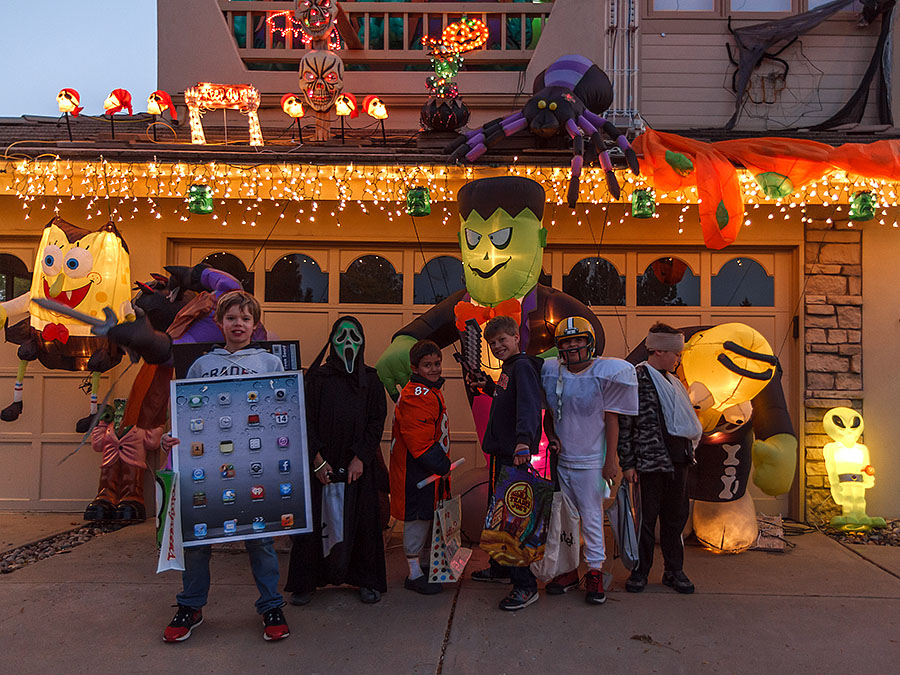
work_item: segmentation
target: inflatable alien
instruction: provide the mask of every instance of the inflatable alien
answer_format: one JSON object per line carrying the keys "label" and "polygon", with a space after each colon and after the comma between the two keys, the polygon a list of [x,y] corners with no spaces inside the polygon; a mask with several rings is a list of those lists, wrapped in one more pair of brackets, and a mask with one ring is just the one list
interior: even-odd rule
{"label": "inflatable alien", "polygon": [[824,430],[833,441],[824,446],[823,452],[832,496],[835,502],[842,507],[842,514],[831,519],[830,526],[847,531],[863,531],[886,526],[884,518],[866,516],[865,491],[875,485],[874,469],[869,462],[868,447],[857,442],[864,429],[863,417],[857,412],[847,407],[837,407],[826,412],[823,421]]}
{"label": "inflatable alien", "polygon": [[[678,374],[687,388],[704,432],[695,452],[696,463],[691,480],[691,496],[694,500],[693,528],[698,540],[713,551],[738,553],[754,545],[758,535],[755,507],[747,490],[752,467],[754,484],[771,497],[782,494],[790,489],[795,470],[797,444],[781,385],[781,368],[768,343],[759,332],[744,324],[730,323],[707,328],[694,327],[681,329],[687,338]],[[630,362],[639,363],[647,356],[646,346],[642,343],[627,357]]]}
{"label": "inflatable alien", "polygon": [[45,226],[38,250],[30,291],[0,305],[0,325],[5,325],[7,316],[28,315],[23,320],[6,327],[6,340],[19,345],[18,352],[19,363],[13,402],[0,412],[0,419],[7,422],[16,421],[23,411],[23,387],[28,362],[38,360],[48,369],[91,372],[90,415],[79,420],[75,429],[80,433],[87,431],[91,416],[97,412],[97,397],[101,373],[108,371],[121,361],[123,353],[112,340],[91,334],[91,326],[32,304],[33,299],[48,298],[93,317],[102,318],[104,306],[112,308],[120,321],[134,319],[130,298],[130,264],[127,246],[114,225],[110,223],[93,232],[76,226],[56,217]]}
{"label": "inflatable alien", "polygon": [[[393,399],[410,377],[409,349],[419,339],[431,339],[443,348],[461,339],[472,322],[482,325],[495,316],[503,314],[513,316],[520,325],[521,348],[527,353],[552,355],[555,348],[554,335],[557,323],[570,316],[582,316],[590,322],[596,334],[596,353],[601,354],[605,343],[602,327],[593,312],[574,297],[538,283],[547,231],[541,224],[546,194],[540,184],[528,178],[508,176],[476,180],[464,186],[458,193],[460,217],[459,239],[466,287],[436,305],[395,334],[391,343],[377,362],[378,375]],[[473,409],[477,408],[480,398],[489,405],[490,398],[478,393],[473,400]],[[476,426],[480,415],[476,409]]]}

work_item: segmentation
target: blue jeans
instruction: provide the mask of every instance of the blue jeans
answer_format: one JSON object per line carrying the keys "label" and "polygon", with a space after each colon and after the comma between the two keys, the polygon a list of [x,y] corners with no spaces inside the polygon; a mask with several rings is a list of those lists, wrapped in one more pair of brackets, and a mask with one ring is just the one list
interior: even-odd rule
{"label": "blue jeans", "polygon": [[[273,538],[245,539],[245,545],[249,555],[251,568],[260,596],[255,605],[258,613],[262,614],[284,604],[283,597],[278,591],[279,571],[277,554],[274,549]],[[176,597],[177,604],[198,610],[207,604],[210,582],[210,566],[211,547],[207,545],[184,548],[185,571],[182,573],[183,589]]]}

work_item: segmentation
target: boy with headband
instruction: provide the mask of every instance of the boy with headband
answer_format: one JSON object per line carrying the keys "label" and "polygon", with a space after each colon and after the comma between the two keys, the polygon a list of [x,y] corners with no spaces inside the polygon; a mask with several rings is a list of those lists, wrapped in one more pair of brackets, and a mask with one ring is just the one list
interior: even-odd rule
{"label": "boy with headband", "polygon": [[689,514],[688,475],[694,461],[694,450],[701,437],[702,429],[685,388],[674,372],[679,363],[684,345],[684,335],[667,324],[657,323],[651,327],[645,342],[648,353],[647,360],[636,366],[638,385],[639,408],[636,416],[620,415],[618,446],[619,459],[625,481],[640,482],[641,518],[639,541],[639,563],[626,582],[627,592],[639,593],[645,588],[653,561],[656,521],[660,521],[660,544],[665,566],[662,582],[680,593],[694,593],[694,586],[683,572],[684,549],[681,535]]}

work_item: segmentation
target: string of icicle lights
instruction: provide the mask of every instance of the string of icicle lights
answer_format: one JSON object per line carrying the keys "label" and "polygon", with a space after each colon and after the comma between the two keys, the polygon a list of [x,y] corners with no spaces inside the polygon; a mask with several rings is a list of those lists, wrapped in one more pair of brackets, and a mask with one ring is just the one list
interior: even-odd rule
{"label": "string of icicle lights", "polygon": [[[55,212],[64,199],[87,198],[87,218],[107,216],[107,200],[111,203],[112,222],[134,217],[141,203],[148,203],[153,216],[162,218],[160,199],[181,201],[171,213],[187,221],[186,201],[191,184],[208,184],[220,205],[229,202],[233,219],[236,204],[245,208],[241,224],[255,227],[263,201],[283,202],[289,200],[305,203],[294,218],[315,221],[321,201],[338,221],[349,203],[356,203],[366,214],[373,207],[386,212],[389,218],[405,216],[406,191],[415,186],[427,187],[435,209],[442,208],[445,224],[455,213],[455,195],[462,185],[477,178],[502,175],[526,176],[539,181],[547,190],[548,204],[555,204],[549,223],[570,210],[564,204],[570,175],[569,168],[533,166],[515,163],[505,166],[387,165],[340,164],[319,165],[278,163],[251,165],[223,163],[80,161],[45,156],[37,158],[7,159],[0,164],[0,195],[18,196],[28,216],[41,198],[41,209],[48,208],[43,199],[57,197]],[[738,173],[745,204],[745,226],[751,225],[754,210],[767,205],[766,219],[808,219],[802,210],[808,205],[830,206],[839,215],[857,191],[870,191],[876,200],[879,223],[896,226],[899,185],[882,180],[864,179],[836,171],[780,200],[767,197],[750,173],[742,169]],[[616,171],[622,190],[621,200],[612,200],[601,169],[589,167],[582,172],[579,201],[582,207],[620,205],[616,213],[621,224],[630,216],[631,192],[652,187],[645,178],[624,171]],[[680,191],[655,193],[656,203],[682,205],[677,224],[679,234],[690,207],[700,203],[696,187]]]}

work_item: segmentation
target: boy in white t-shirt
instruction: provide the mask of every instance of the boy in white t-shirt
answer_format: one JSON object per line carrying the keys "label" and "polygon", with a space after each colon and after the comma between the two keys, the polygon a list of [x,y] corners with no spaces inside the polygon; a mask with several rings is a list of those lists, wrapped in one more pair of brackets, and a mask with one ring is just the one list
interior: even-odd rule
{"label": "boy in white t-shirt", "polygon": [[[622,359],[594,358],[595,338],[592,326],[585,318],[569,317],[558,324],[555,335],[559,358],[545,360],[541,377],[548,405],[544,418],[550,451],[557,454],[557,475],[561,491],[576,507],[580,515],[585,559],[588,569],[585,579],[586,601],[590,604],[603,604],[605,600],[601,570],[605,557],[603,525],[603,500],[610,495],[607,482],[618,475],[618,457],[615,451],[618,441],[618,414],[635,414],[638,408],[637,383],[634,367]],[[562,594],[579,586],[578,568],[557,576],[546,587],[548,594]]]}

